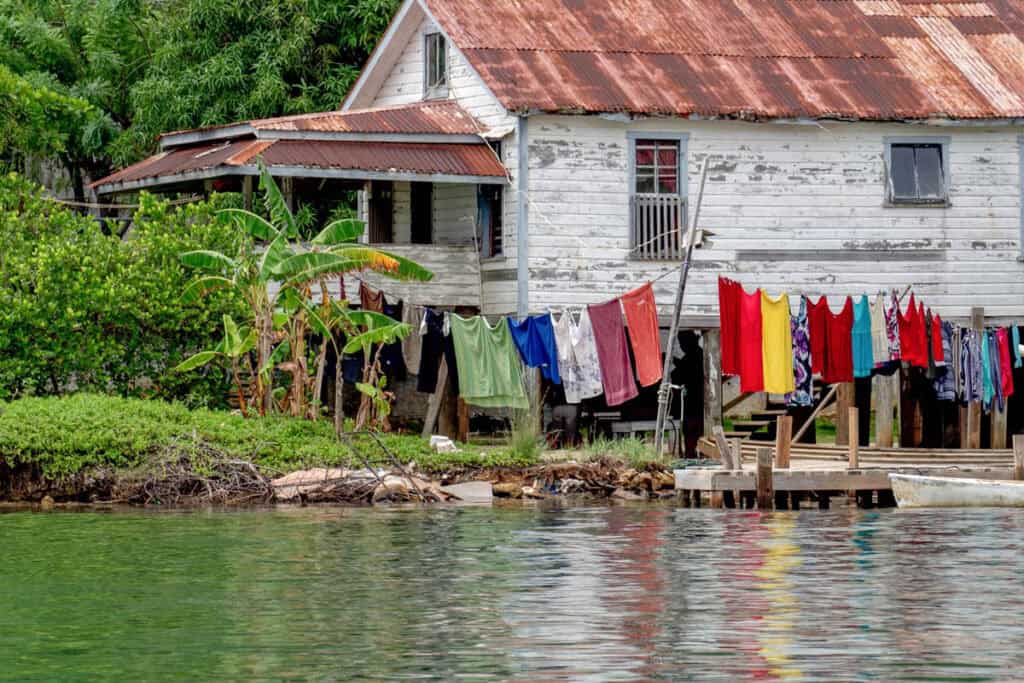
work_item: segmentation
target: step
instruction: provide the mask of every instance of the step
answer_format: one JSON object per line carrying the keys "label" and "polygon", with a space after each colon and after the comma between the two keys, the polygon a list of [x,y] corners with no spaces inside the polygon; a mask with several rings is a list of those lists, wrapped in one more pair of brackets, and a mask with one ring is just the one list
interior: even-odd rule
{"label": "step", "polygon": [[758,431],[772,424],[770,421],[758,420],[750,420],[748,421],[735,421],[732,423],[733,431],[754,432]]}

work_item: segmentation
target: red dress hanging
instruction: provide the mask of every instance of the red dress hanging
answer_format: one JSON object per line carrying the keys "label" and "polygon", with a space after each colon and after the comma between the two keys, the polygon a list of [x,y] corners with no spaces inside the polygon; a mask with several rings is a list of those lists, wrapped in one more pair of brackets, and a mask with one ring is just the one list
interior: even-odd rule
{"label": "red dress hanging", "polygon": [[740,287],[739,298],[740,328],[742,332],[738,350],[741,392],[750,393],[760,392],[764,390],[762,334],[761,291],[756,289],[753,294],[749,294]]}
{"label": "red dress hanging", "polygon": [[852,298],[847,296],[844,306],[839,313],[833,313],[825,306],[828,314],[827,329],[827,355],[823,378],[826,383],[831,384],[846,382],[852,382],[854,378],[854,372],[852,342],[852,331],[854,316],[854,308]]}
{"label": "red dress hanging", "polygon": [[1004,398],[1008,398],[1014,393],[1013,374],[1013,362],[1011,357],[1010,340],[1011,336],[1008,329],[1004,328],[999,328],[996,333],[999,351],[999,361],[1002,390]]}
{"label": "red dress hanging", "polygon": [[739,283],[720,276],[718,282],[720,326],[721,370],[724,375],[740,375],[739,355],[740,335],[740,318],[739,311],[742,288]]}
{"label": "red dress hanging", "polygon": [[944,351],[942,341],[942,322],[939,314],[933,314],[931,320],[931,333],[932,357],[936,365],[945,364]]}
{"label": "red dress hanging", "polygon": [[905,314],[898,311],[898,319],[900,335],[901,359],[913,366],[927,368],[927,344],[925,334],[923,309],[919,309],[912,292]]}
{"label": "red dress hanging", "polygon": [[829,309],[826,298],[821,296],[816,304],[805,297],[807,301],[809,338],[811,351],[811,364],[812,372],[823,376],[827,358],[827,342]]}

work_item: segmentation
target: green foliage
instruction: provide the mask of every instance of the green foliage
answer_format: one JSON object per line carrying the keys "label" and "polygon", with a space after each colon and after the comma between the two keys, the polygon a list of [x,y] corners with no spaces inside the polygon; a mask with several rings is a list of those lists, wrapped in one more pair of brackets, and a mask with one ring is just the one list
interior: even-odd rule
{"label": "green foliage", "polygon": [[511,418],[511,429],[508,440],[507,449],[509,454],[515,459],[527,462],[534,462],[539,461],[545,447],[545,439],[540,429],[541,422],[540,403],[538,400],[532,409],[513,411]]}
{"label": "green foliage", "polygon": [[[95,467],[132,468],[145,464],[159,449],[173,443],[202,441],[234,458],[250,460],[272,474],[315,466],[346,465],[363,466],[343,442],[338,440],[330,423],[282,417],[248,419],[229,413],[199,409],[190,411],[180,404],[84,394],[63,398],[27,398],[0,405],[0,460],[11,466],[36,465],[48,479],[61,479]],[[432,452],[427,441],[419,436],[380,434],[381,441],[403,463],[415,462],[420,469],[438,470],[454,466],[479,467],[533,464],[504,451],[439,454]],[[391,464],[370,437],[354,435],[351,442],[374,464]]]}
{"label": "green foliage", "polygon": [[216,212],[226,198],[175,208],[144,194],[133,228],[125,239],[110,234],[95,220],[61,208],[41,197],[39,188],[13,174],[0,176],[0,230],[5,244],[0,259],[0,399],[37,394],[59,394],[73,388],[180,399],[193,404],[216,405],[224,403],[225,378],[217,373],[180,375],[169,371],[193,353],[216,344],[223,314],[238,312],[238,303],[222,294],[184,305],[179,296],[191,275],[178,259],[180,253],[201,248],[236,249],[239,237],[231,225],[216,220]]}
{"label": "green foliage", "polygon": [[611,439],[603,437],[596,438],[586,446],[586,453],[593,458],[610,457],[628,462],[634,466],[641,466],[650,462],[658,462],[652,445],[643,439],[635,436],[623,437],[625,438]]}
{"label": "green foliage", "polygon": [[63,95],[45,87],[37,87],[24,78],[13,73],[0,63],[0,121],[5,122],[0,128],[0,158],[17,153],[25,154],[54,155],[65,152],[73,145],[77,130],[92,112],[90,105],[84,101]]}

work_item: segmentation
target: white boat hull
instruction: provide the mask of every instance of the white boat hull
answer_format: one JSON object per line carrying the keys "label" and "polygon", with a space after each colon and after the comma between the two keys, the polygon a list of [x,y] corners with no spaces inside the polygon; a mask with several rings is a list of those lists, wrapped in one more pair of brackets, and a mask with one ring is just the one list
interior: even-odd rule
{"label": "white boat hull", "polygon": [[891,474],[890,479],[893,492],[899,508],[949,507],[1024,507],[1024,482],[965,478],[927,476],[904,474]]}

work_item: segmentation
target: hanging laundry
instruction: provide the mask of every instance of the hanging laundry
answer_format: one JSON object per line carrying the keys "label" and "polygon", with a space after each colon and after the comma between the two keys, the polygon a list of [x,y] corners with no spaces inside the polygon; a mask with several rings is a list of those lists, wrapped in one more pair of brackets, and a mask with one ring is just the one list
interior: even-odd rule
{"label": "hanging laundry", "polygon": [[924,325],[925,335],[925,346],[927,353],[926,379],[933,380],[937,377],[937,368],[934,357],[934,347],[933,343],[934,339],[933,319],[930,308],[925,315],[925,321]]}
{"label": "hanging laundry", "polygon": [[412,332],[402,340],[402,351],[405,364],[409,372],[414,374],[418,373],[421,359],[423,334],[424,334],[423,323],[425,309],[420,306],[407,305],[403,307],[402,322],[410,326]]}
{"label": "hanging laundry", "polygon": [[827,360],[826,350],[827,346],[829,312],[827,300],[823,295],[816,304],[803,297],[807,301],[811,350],[812,372],[823,376]]}
{"label": "hanging laundry", "polygon": [[740,375],[739,349],[740,339],[740,313],[739,309],[742,287],[739,283],[719,276],[718,281],[719,312],[720,324],[721,372],[725,375]]}
{"label": "hanging laundry", "polygon": [[942,341],[942,327],[943,323],[938,313],[931,316],[932,346],[932,355],[934,363],[937,367],[942,367],[946,365],[946,357]]}
{"label": "hanging laundry", "polygon": [[918,336],[916,343],[919,350],[921,367],[928,369],[929,357],[932,348],[929,345],[929,337],[930,331],[929,322],[926,316],[923,302],[918,302],[917,317],[915,322],[915,326]]}
{"label": "hanging laundry", "polygon": [[899,328],[899,305],[897,296],[894,291],[891,296],[891,304],[885,313],[886,336],[887,336],[889,352],[888,359],[891,362],[899,362],[901,359],[901,352]]}
{"label": "hanging laundry", "polygon": [[871,306],[870,314],[871,324],[871,347],[874,366],[879,369],[889,363],[889,353],[888,338],[886,332],[886,318],[883,294],[877,294]]}
{"label": "hanging laundry", "polygon": [[1019,326],[1011,326],[1011,349],[1014,359],[1014,368],[1021,368],[1023,360],[1020,350],[1020,343]]}
{"label": "hanging laundry", "polygon": [[913,292],[912,293],[905,313],[898,310],[899,334],[902,360],[915,367],[927,368],[927,346],[925,340],[925,334],[923,314],[918,318],[918,309]]}
{"label": "hanging laundry", "polygon": [[381,290],[375,292],[369,288],[365,282],[360,282],[359,291],[361,309],[380,313],[384,313],[384,294]]}
{"label": "hanging laundry", "polygon": [[784,293],[773,299],[761,290],[762,346],[762,363],[764,390],[770,393],[786,394],[795,391],[793,361],[793,348],[789,302],[788,296]]}
{"label": "hanging laundry", "polygon": [[641,387],[646,387],[658,383],[663,377],[663,363],[657,309],[652,285],[648,283],[620,297],[628,327],[628,334],[636,367],[636,377]]}
{"label": "hanging laundry", "polygon": [[824,381],[829,384],[854,381],[854,375],[852,341],[852,331],[854,319],[853,304],[851,297],[847,297],[843,307],[839,313],[833,313],[826,305],[827,319],[827,335],[828,345],[826,351],[827,356],[824,372]]}
{"label": "hanging laundry", "polygon": [[[554,324],[554,333],[558,355],[559,370],[567,404],[577,404],[585,399],[600,395],[602,389],[599,366],[593,341],[592,329],[589,335],[591,341],[590,348],[593,357],[588,359],[580,358],[587,353],[584,348],[577,349],[574,339],[580,336],[579,328],[573,320],[570,313],[566,310]],[[590,330],[589,317],[586,317],[587,326]]]}
{"label": "hanging laundry", "polygon": [[481,315],[467,319],[453,314],[449,319],[459,373],[460,396],[469,404],[485,407],[507,407],[525,410],[529,405],[522,377],[522,365],[514,344],[507,320],[502,318],[493,328]]}
{"label": "hanging laundry", "polygon": [[[939,373],[934,382],[934,388],[938,401],[952,401],[956,400],[955,363],[947,362],[945,366],[941,368]],[[947,322],[942,322],[940,332],[944,358],[953,359],[955,355],[953,351],[953,326]]]}
{"label": "hanging laundry", "polygon": [[969,371],[971,386],[971,401],[983,401],[984,397],[984,388],[985,366],[982,352],[983,346],[983,332],[978,330],[969,330],[969,339],[971,358],[971,364]]}
{"label": "hanging laundry", "polygon": [[540,368],[542,376],[546,379],[556,384],[561,384],[558,361],[558,354],[554,334],[552,319],[549,313],[523,319],[520,323],[508,318],[508,325],[513,340],[522,358],[525,365],[531,368]]}
{"label": "hanging laundry", "polygon": [[581,313],[578,325],[573,324],[570,317],[570,324],[572,331],[572,343],[574,352],[581,369],[581,383],[579,392],[583,399],[595,398],[603,393],[603,383],[599,355],[593,326],[588,309],[584,307]]}
{"label": "hanging laundry", "polygon": [[1001,389],[1004,399],[1008,399],[1014,392],[1012,358],[1010,348],[1010,332],[1005,328],[1001,328],[996,331],[997,344],[1000,352],[1000,367]]}
{"label": "hanging laundry", "polygon": [[606,402],[609,407],[617,406],[636,397],[639,393],[634,380],[623,322],[621,304],[617,299],[603,304],[587,306],[593,326]]}
{"label": "hanging laundry", "polygon": [[992,382],[994,390],[994,401],[993,406],[1001,412],[1005,409],[1002,376],[999,343],[994,329],[986,330],[986,334],[989,346],[990,364],[992,375]]}
{"label": "hanging laundry", "polygon": [[851,337],[854,374],[855,378],[870,377],[874,368],[874,353],[873,346],[875,342],[872,332],[872,319],[868,297],[864,294],[858,301],[854,307],[854,316]]}
{"label": "hanging laundry", "polygon": [[798,312],[790,321],[792,345],[792,358],[794,381],[794,390],[786,396],[786,405],[792,407],[805,407],[813,404],[813,383],[811,363],[811,352],[807,306],[808,302],[806,297],[801,297]]}
{"label": "hanging laundry", "polygon": [[740,327],[742,331],[739,350],[740,376],[741,391],[745,393],[752,393],[764,391],[762,336],[761,291],[756,289],[754,293],[749,294],[741,288],[740,293]]}
{"label": "hanging laundry", "polygon": [[991,347],[987,331],[981,331],[980,335],[982,378],[982,401],[986,411],[990,411],[995,395],[995,386],[993,380],[993,371]]}
{"label": "hanging laundry", "polygon": [[[407,377],[407,371],[403,353],[403,345],[401,339],[389,344],[385,344],[380,353],[381,372],[389,379],[391,384],[397,381],[404,381]],[[389,303],[385,300],[382,312],[393,320],[398,321],[402,319],[404,306],[401,300],[395,303]],[[376,347],[373,352],[376,353]]]}
{"label": "hanging laundry", "polygon": [[421,357],[417,381],[417,391],[425,393],[434,393],[437,389],[437,384],[440,366],[442,358],[446,361],[448,376],[457,394],[459,389],[458,371],[454,346],[451,335],[446,333],[445,326],[445,313],[427,309],[424,312],[424,331],[422,336]]}

